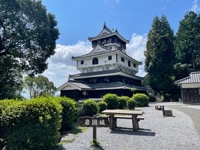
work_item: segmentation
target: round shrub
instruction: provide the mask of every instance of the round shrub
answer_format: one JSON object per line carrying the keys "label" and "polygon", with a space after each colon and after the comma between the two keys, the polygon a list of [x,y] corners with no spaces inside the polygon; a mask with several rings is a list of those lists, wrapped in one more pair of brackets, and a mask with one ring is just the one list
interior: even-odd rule
{"label": "round shrub", "polygon": [[127,102],[129,99],[129,97],[127,96],[120,96],[122,97],[118,97],[119,101],[119,109],[124,109],[126,107],[127,103]]}
{"label": "round shrub", "polygon": [[129,99],[127,102],[127,106],[129,110],[134,110],[136,105],[136,103],[133,99]]}
{"label": "round shrub", "polygon": [[136,93],[138,94],[134,94],[132,98],[133,98],[136,103],[136,106],[139,107],[145,107],[149,105],[149,98],[146,94],[140,93]]}
{"label": "round shrub", "polygon": [[69,98],[65,97],[56,97],[56,99],[55,100],[61,104],[62,108],[62,114],[61,112],[62,117],[61,130],[62,131],[66,130],[65,131],[72,129],[73,125],[73,124],[77,118],[77,113],[76,102],[73,100]]}
{"label": "round shrub", "polygon": [[15,103],[6,108],[0,120],[2,126],[5,130],[5,135],[4,139],[6,142],[6,149],[38,149],[42,150],[49,149],[54,149],[60,141],[60,132],[59,132],[61,125],[61,113],[62,109],[60,104],[56,103],[54,100],[45,98],[38,98],[27,101],[23,101]]}
{"label": "round shrub", "polygon": [[83,107],[84,115],[88,116],[92,116],[97,114],[98,110],[98,108],[97,104],[94,100],[90,99],[86,100],[83,102]]}
{"label": "round shrub", "polygon": [[103,101],[107,103],[107,109],[117,109],[119,105],[119,103],[118,96],[115,94],[107,94],[103,96]]}
{"label": "round shrub", "polygon": [[99,112],[101,112],[105,110],[106,110],[107,106],[107,104],[103,101],[101,101],[97,103],[99,110]]}

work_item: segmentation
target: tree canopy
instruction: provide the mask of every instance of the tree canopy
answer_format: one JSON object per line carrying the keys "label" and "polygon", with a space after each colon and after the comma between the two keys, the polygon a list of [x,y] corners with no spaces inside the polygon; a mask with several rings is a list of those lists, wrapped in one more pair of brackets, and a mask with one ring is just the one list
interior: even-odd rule
{"label": "tree canopy", "polygon": [[0,89],[0,98],[7,98],[8,93],[16,93],[15,88],[20,89],[21,87],[20,81],[23,73],[28,73],[26,74],[32,75],[43,72],[47,67],[46,60],[56,52],[54,51],[56,44],[55,42],[58,37],[59,33],[58,29],[56,27],[57,23],[54,16],[50,13],[47,12],[46,8],[42,5],[41,1],[35,0],[1,0],[0,3],[0,58],[0,83],[2,87]]}
{"label": "tree canopy", "polygon": [[173,83],[172,77],[174,60],[175,60],[174,51],[174,36],[173,31],[170,26],[165,16],[160,17],[162,18],[156,17],[154,18],[152,26],[150,31],[149,31],[146,49],[145,54],[146,57],[145,62],[145,70],[148,74],[148,81],[151,88],[155,91],[163,95],[164,95],[168,94],[170,90]]}
{"label": "tree canopy", "polygon": [[177,64],[175,65],[177,73],[177,78],[179,79],[188,75],[190,71],[195,71],[200,69],[200,16],[196,14],[197,13],[191,11],[191,12],[186,13],[183,20],[180,23],[180,25],[178,31],[176,35],[175,46],[177,62]]}
{"label": "tree canopy", "polygon": [[39,97],[37,96],[53,95],[55,94],[56,88],[53,83],[54,82],[49,81],[45,76],[40,75],[37,77],[33,77],[27,76],[25,80],[25,85],[26,89],[30,92],[29,93],[30,98]]}

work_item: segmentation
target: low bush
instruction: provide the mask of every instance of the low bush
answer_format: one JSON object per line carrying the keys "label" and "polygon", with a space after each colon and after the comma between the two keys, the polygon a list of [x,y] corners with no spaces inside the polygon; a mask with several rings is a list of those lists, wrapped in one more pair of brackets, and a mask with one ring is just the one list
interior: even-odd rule
{"label": "low bush", "polygon": [[136,103],[133,99],[129,99],[127,102],[127,106],[129,110],[134,110],[136,105]]}
{"label": "low bush", "polygon": [[134,94],[132,98],[133,98],[136,103],[136,106],[139,107],[145,107],[149,105],[149,98],[146,94],[140,93],[136,93],[138,94]]}
{"label": "low bush", "polygon": [[106,102],[102,101],[101,101],[97,103],[99,110],[99,112],[101,112],[107,109],[107,106]]}
{"label": "low bush", "polygon": [[29,150],[37,149],[44,150],[48,149],[52,149],[57,146],[57,145],[60,140],[60,135],[59,131],[61,126],[61,109],[62,111],[61,105],[53,100],[45,98],[38,98],[27,101],[22,101],[14,103],[5,109],[4,110],[0,118],[1,126],[4,131],[5,131],[4,140],[6,144],[5,149],[14,149],[18,150],[23,149],[31,149]]}
{"label": "low bush", "polygon": [[74,123],[77,118],[77,113],[76,102],[73,100],[69,98],[65,97],[56,97],[55,100],[61,104],[62,108],[62,112],[61,114],[62,116],[61,131],[66,131],[72,129]]}
{"label": "low bush", "polygon": [[117,109],[119,105],[119,103],[118,96],[115,94],[109,94],[111,93],[104,95],[103,97],[103,101],[107,103],[107,109]]}
{"label": "low bush", "polygon": [[127,96],[120,96],[122,97],[118,97],[119,101],[119,109],[123,109],[126,108],[127,102],[129,99],[129,97]]}
{"label": "low bush", "polygon": [[94,100],[90,99],[86,100],[83,102],[83,109],[84,115],[88,116],[92,116],[97,114],[98,110],[98,108],[97,104]]}
{"label": "low bush", "polygon": [[3,122],[1,120],[3,117],[3,111],[5,111],[5,109],[6,109],[11,105],[17,102],[18,102],[20,101],[12,100],[8,100],[4,99],[6,100],[0,100],[0,149],[4,149],[3,148],[5,145],[5,140],[4,140],[6,135],[5,132],[5,130],[3,126]]}

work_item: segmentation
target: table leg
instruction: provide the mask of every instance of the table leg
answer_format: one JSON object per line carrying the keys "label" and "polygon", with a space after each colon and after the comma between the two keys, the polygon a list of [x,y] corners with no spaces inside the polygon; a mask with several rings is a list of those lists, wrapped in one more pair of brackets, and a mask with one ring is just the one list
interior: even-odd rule
{"label": "table leg", "polygon": [[137,117],[136,115],[132,115],[132,120],[133,130],[136,131],[140,128],[139,127]]}
{"label": "table leg", "polygon": [[114,119],[114,115],[112,113],[110,116],[109,114],[110,125],[110,129],[114,129],[115,123]]}

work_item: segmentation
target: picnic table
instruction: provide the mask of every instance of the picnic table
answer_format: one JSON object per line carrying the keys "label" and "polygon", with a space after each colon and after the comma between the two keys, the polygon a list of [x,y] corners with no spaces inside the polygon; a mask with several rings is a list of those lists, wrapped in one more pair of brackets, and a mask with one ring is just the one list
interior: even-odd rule
{"label": "picnic table", "polygon": [[122,110],[116,109],[111,110],[107,109],[107,110],[102,111],[102,113],[107,115],[109,116],[110,128],[110,129],[114,129],[116,126],[116,120],[115,115],[130,115],[132,120],[133,131],[134,130],[136,130],[136,132],[139,128],[139,123],[138,123],[140,119],[138,119],[139,114],[140,115],[143,115],[143,111],[126,110]]}

